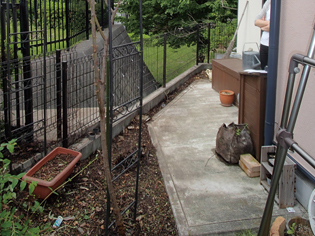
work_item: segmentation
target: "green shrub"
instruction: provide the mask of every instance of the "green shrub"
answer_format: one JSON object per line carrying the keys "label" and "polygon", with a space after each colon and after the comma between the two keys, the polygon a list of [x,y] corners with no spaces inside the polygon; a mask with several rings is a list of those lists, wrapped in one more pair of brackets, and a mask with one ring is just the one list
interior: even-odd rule
{"label": "green shrub", "polygon": [[[10,164],[10,160],[4,159],[3,152],[7,150],[11,153],[13,153],[16,143],[15,139],[6,143],[2,143],[0,147],[0,213],[0,233],[2,236],[11,235],[39,235],[40,230],[39,226],[35,227],[30,227],[30,218],[25,216],[19,210],[13,203],[17,198],[17,192],[25,189],[27,185],[26,181],[21,179],[25,173],[21,173],[17,175],[11,175],[8,170]],[[35,201],[34,205],[30,205],[26,202],[20,205],[25,208],[24,210],[32,212],[42,212],[43,208],[40,206],[39,202]],[[35,188],[37,183],[34,182],[29,185],[29,194],[31,195]]]}

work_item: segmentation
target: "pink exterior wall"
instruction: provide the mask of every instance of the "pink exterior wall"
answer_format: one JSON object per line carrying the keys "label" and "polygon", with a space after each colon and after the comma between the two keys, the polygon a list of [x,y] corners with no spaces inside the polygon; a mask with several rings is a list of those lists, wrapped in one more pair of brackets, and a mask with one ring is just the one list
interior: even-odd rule
{"label": "pink exterior wall", "polygon": [[[288,75],[289,62],[292,55],[296,53],[307,54],[314,28],[315,20],[315,0],[304,0],[302,1],[282,1],[281,11],[280,34],[279,59],[278,70],[278,76],[276,102],[275,135],[278,130],[282,111]],[[313,93],[315,86],[315,69],[312,68],[307,85],[296,125],[294,132],[294,140],[315,159],[315,93]],[[293,156],[315,177],[315,170],[312,168],[297,155],[295,154],[290,154]],[[301,73],[296,76],[296,81],[298,83]]]}

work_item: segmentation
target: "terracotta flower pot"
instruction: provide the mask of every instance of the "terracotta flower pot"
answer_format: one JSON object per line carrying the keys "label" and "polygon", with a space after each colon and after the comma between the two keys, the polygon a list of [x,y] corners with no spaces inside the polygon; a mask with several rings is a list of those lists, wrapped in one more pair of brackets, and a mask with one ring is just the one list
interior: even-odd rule
{"label": "terracotta flower pot", "polygon": [[[83,155],[79,152],[64,148],[60,147],[57,147],[42,159],[24,175],[22,179],[28,181],[26,182],[30,183],[34,181],[38,182],[33,193],[37,198],[45,199],[48,195],[52,192],[51,189],[54,190],[63,183],[66,179],[72,172],[74,168],[76,163],[79,161],[82,156]],[[60,167],[64,169],[63,170],[49,181],[41,179],[34,177],[34,174],[43,167],[46,163],[54,158],[60,154],[68,154],[72,156],[73,156],[73,160],[65,167]]]}
{"label": "terracotta flower pot", "polygon": [[219,92],[220,96],[220,101],[222,106],[231,106],[234,100],[234,92],[230,90],[222,90]]}
{"label": "terracotta flower pot", "polygon": [[[286,226],[287,230],[294,229],[294,235],[312,235],[312,231],[310,223],[311,222],[307,219],[298,216],[292,218],[288,221]],[[295,224],[294,226],[293,228],[293,224]]]}

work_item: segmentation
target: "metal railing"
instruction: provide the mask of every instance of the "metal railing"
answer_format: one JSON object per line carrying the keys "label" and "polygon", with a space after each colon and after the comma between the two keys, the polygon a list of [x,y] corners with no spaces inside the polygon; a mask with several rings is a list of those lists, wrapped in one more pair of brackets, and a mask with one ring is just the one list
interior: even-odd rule
{"label": "metal railing", "polygon": [[192,27],[179,29],[175,31],[144,39],[144,62],[151,73],[159,84],[165,86],[165,83],[169,81],[193,66],[199,63],[209,63],[220,54],[224,53],[233,37],[236,27],[236,20],[232,20],[225,23],[217,22],[196,25]]}
{"label": "metal railing", "polygon": [[[26,150],[30,145],[38,148],[32,148],[38,152],[48,151],[57,146],[66,146],[71,145],[98,125],[99,115],[95,92],[92,55],[83,54],[74,47],[64,50],[59,50],[42,55],[11,59],[9,63],[3,60],[0,73],[2,85],[0,101],[2,105],[0,111],[0,131],[1,143],[17,137],[18,145],[12,157],[12,163],[18,162],[22,150]],[[175,49],[170,46],[173,40],[183,36],[182,32],[152,37],[144,40],[143,54],[144,58],[143,77],[143,96],[147,95],[199,62],[211,62],[217,52],[223,53],[227,47],[234,33],[233,27],[231,28],[229,37],[221,35],[227,25],[213,24],[198,25],[199,30],[192,30],[190,35],[192,43],[188,46],[181,46]],[[114,101],[115,110],[119,112],[125,108],[125,104],[129,103],[134,93],[138,92],[138,88],[133,81],[133,77],[137,75],[135,65],[140,58],[136,54],[120,59],[118,54],[113,65]],[[117,38],[122,38],[125,45],[127,39],[131,42],[126,32],[122,30]],[[124,46],[124,50],[138,51],[134,44]],[[101,65],[102,57],[102,50],[98,55]],[[236,26],[236,22],[230,22],[230,24]],[[122,44],[119,42],[115,42],[117,46]],[[199,42],[193,41],[199,38]]]}
{"label": "metal railing", "polygon": [[[8,46],[13,53],[20,57],[18,51],[22,50],[24,46],[22,42],[26,40],[30,48],[29,55],[36,55],[43,54],[45,44],[47,51],[54,51],[57,49],[62,49],[69,48],[78,42],[82,40],[88,39],[91,32],[89,3],[87,1],[81,0],[50,1],[32,0],[7,0],[1,3],[1,36],[1,50],[2,56],[6,55],[6,59],[11,56],[6,54],[5,50]],[[106,15],[107,15],[106,5],[100,0],[96,0],[96,8],[98,19],[103,30],[108,24]]]}

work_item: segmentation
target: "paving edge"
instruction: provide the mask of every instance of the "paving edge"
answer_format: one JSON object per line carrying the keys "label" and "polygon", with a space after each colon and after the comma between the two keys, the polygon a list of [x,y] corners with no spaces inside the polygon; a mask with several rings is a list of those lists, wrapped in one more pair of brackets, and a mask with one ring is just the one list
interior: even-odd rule
{"label": "paving edge", "polygon": [[[162,101],[168,94],[172,92],[181,85],[194,75],[199,73],[204,70],[212,68],[212,64],[205,63],[201,63],[192,67],[178,76],[166,84],[165,88],[161,87],[155,91],[144,98],[142,108],[142,114],[146,114],[148,112]],[[82,158],[79,160],[83,160],[87,158],[94,152],[101,149],[101,135],[96,135],[95,139],[91,141],[88,137],[81,140],[81,141],[70,146],[69,149],[78,151],[82,153]],[[13,164],[13,173],[19,173],[27,171],[29,169],[45,156],[39,152],[35,156],[24,162],[19,164]],[[129,125],[132,120],[139,112],[134,112],[125,117],[114,124],[113,128],[112,137],[117,136],[123,129]]]}

